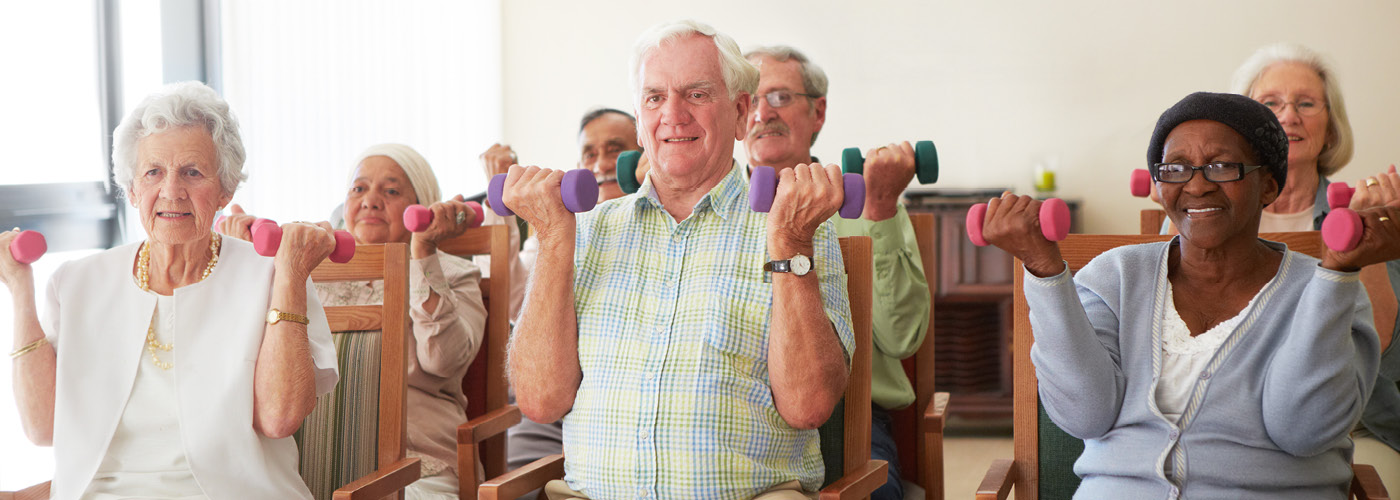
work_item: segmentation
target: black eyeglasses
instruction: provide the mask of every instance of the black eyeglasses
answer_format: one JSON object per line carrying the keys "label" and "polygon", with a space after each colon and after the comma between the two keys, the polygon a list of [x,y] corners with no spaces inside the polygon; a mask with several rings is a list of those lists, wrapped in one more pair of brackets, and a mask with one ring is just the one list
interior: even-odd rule
{"label": "black eyeglasses", "polygon": [[1186,183],[1193,178],[1197,170],[1203,171],[1206,180],[1217,183],[1238,181],[1249,172],[1262,167],[1262,165],[1246,166],[1242,163],[1234,162],[1215,162],[1200,166],[1171,163],[1155,163],[1150,170],[1153,179],[1159,182],[1170,183]]}
{"label": "black eyeglasses", "polygon": [[762,95],[754,94],[751,99],[751,107],[757,107],[760,97],[764,98],[771,108],[782,108],[791,105],[795,100],[795,96],[811,98],[816,98],[821,97],[813,94],[798,93],[788,90],[775,90]]}

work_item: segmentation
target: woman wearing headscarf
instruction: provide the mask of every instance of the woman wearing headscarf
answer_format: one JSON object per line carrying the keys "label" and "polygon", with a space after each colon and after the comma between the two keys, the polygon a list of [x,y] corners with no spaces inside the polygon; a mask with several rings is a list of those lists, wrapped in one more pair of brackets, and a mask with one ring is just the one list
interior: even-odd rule
{"label": "woman wearing headscarf", "polygon": [[[408,499],[457,499],[458,485],[456,428],[466,421],[467,400],[460,385],[483,340],[486,312],[480,290],[480,271],[471,261],[438,251],[438,242],[462,234],[472,223],[477,214],[463,203],[460,196],[442,202],[438,182],[428,162],[411,147],[400,144],[379,144],[366,149],[357,158],[349,174],[344,209],[344,226],[360,244],[408,243],[410,247],[409,280],[409,313],[412,324],[407,380],[408,455],[422,459],[422,478],[407,489]],[[383,281],[316,284],[320,302],[329,306],[383,303]],[[434,213],[432,224],[420,233],[409,232],[402,220],[406,207],[416,204],[427,206]],[[226,218],[219,230],[245,237],[253,216],[241,215]]]}
{"label": "woman wearing headscarf", "polygon": [[1195,93],[1172,106],[1158,120],[1148,150],[1148,167],[1169,217],[1181,234],[1167,242],[1122,247],[1103,253],[1072,277],[1055,244],[1038,235],[1038,200],[1006,194],[989,204],[983,236],[1025,262],[1025,292],[1036,342],[1031,352],[1045,409],[1055,424],[1086,443],[1074,471],[1083,479],[1075,498],[1221,498],[1296,499],[1347,498],[1352,444],[1348,434],[1360,417],[1375,380],[1380,352],[1368,298],[1357,273],[1362,266],[1400,257],[1400,205],[1363,210],[1364,232],[1360,246],[1349,252],[1327,251],[1320,261],[1258,237],[1262,210],[1276,199],[1287,178],[1288,137],[1270,109],[1240,95]]}
{"label": "woman wearing headscarf", "polygon": [[[312,498],[297,472],[298,448],[291,436],[314,406],[316,395],[332,390],[338,378],[328,324],[307,276],[335,247],[329,224],[287,223],[275,258],[258,256],[250,244],[211,233],[213,216],[230,201],[243,175],[244,152],[237,123],[226,102],[211,89],[194,81],[170,85],[144,99],[116,128],[113,155],[115,182],[138,213],[147,239],[64,264],[50,278],[44,317],[37,315],[32,270],[0,249],[0,276],[14,297],[16,317],[14,368],[16,397],[27,436],[38,445],[53,445],[56,465],[50,492],[55,499],[176,498],[181,499]],[[0,248],[7,247],[15,232],[0,233]]]}

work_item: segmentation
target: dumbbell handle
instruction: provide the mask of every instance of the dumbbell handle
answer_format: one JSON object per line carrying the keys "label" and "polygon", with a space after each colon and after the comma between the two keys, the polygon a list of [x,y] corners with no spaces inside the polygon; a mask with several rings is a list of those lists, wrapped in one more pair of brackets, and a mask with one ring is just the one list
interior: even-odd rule
{"label": "dumbbell handle", "polygon": [[[1044,201],[1040,207],[1039,216],[1042,235],[1048,240],[1055,242],[1062,241],[1067,236],[1070,224],[1070,216],[1068,206],[1061,198],[1051,198]],[[969,210],[966,220],[966,227],[969,238],[976,246],[985,246],[989,244],[983,237],[983,227],[988,207],[987,203],[980,203],[972,206]]]}
{"label": "dumbbell handle", "polygon": [[[408,206],[403,215],[403,220],[406,227],[409,231],[417,233],[426,230],[431,224],[435,216],[431,209],[422,205],[415,205]],[[484,218],[484,211],[481,205],[474,201],[464,202],[475,214],[468,227],[472,228],[480,226]]]}
{"label": "dumbbell handle", "polygon": [[[282,234],[282,227],[267,219],[258,219],[251,224],[251,229],[255,251],[260,255],[269,257],[275,256],[280,245]],[[355,253],[355,240],[349,232],[342,230],[338,230],[334,232],[336,246],[328,258],[333,262],[345,263],[352,259]]]}
{"label": "dumbbell handle", "polygon": [[21,232],[9,243],[9,250],[12,257],[18,262],[22,264],[29,264],[38,260],[47,250],[46,240],[42,234],[36,231],[30,230],[26,230]]}
{"label": "dumbbell handle", "polygon": [[[562,200],[565,208],[574,213],[586,212],[592,210],[597,203],[598,197],[598,184],[591,171],[580,169],[566,171],[560,186]],[[492,177],[488,187],[488,199],[493,211],[502,217],[514,215],[513,211],[508,208],[503,201],[504,184],[508,174],[498,174]]]}

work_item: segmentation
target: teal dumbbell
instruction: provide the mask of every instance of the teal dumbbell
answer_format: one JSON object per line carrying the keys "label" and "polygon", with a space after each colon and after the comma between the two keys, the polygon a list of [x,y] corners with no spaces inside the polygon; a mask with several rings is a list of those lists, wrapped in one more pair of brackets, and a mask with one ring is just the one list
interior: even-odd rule
{"label": "teal dumbbell", "polygon": [[[939,173],[939,163],[936,148],[932,141],[925,140],[916,142],[914,146],[916,169],[916,176],[920,184],[931,184],[937,181]],[[842,168],[845,173],[863,174],[864,158],[860,149],[852,147],[842,151]]]}
{"label": "teal dumbbell", "polygon": [[618,184],[622,191],[627,194],[631,194],[636,192],[640,189],[641,179],[638,179],[636,175],[637,167],[643,151],[639,150],[629,150],[619,154],[616,165],[615,171]]}

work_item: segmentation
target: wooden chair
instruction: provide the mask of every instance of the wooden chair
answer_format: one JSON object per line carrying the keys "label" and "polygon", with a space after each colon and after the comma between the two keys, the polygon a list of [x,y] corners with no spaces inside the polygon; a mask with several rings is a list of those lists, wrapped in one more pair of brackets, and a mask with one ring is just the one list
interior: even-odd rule
{"label": "wooden chair", "polygon": [[[843,258],[848,278],[847,283],[855,332],[855,349],[851,361],[851,373],[839,413],[835,411],[831,420],[839,419],[844,440],[823,440],[823,454],[829,469],[828,448],[840,444],[843,476],[823,488],[819,496],[825,500],[866,498],[886,481],[888,466],[884,461],[870,460],[870,375],[871,371],[873,276],[871,240],[867,237],[840,238]],[[512,499],[543,486],[548,480],[563,478],[563,455],[554,455],[539,460],[482,484],[478,497],[487,500]]]}
{"label": "wooden chair", "polygon": [[[353,259],[344,265],[325,261],[316,267],[311,276],[316,283],[384,280],[384,304],[325,307],[336,346],[341,378],[334,392],[319,397],[316,408],[297,432],[303,477],[318,498],[325,498],[327,488],[335,488],[332,497],[338,500],[394,498],[403,499],[403,489],[420,478],[420,459],[406,457],[406,374],[410,326],[408,300],[408,244],[390,243],[381,245],[358,245]],[[358,478],[344,485],[344,478]],[[371,472],[363,475],[358,471],[366,468]],[[368,419],[374,419],[373,425],[366,425]]]}
{"label": "wooden chair", "polygon": [[487,478],[496,477],[506,472],[506,430],[520,421],[521,415],[517,407],[508,403],[508,384],[505,365],[506,351],[510,333],[510,296],[511,284],[508,228],[503,225],[488,225],[467,230],[463,235],[439,243],[439,251],[466,258],[476,255],[491,255],[489,278],[483,278],[480,283],[482,297],[487,310],[486,331],[479,351],[462,381],[463,393],[468,397],[467,422],[457,428],[458,454],[459,496],[465,500],[475,500],[479,481],[474,475],[479,460]]}
{"label": "wooden chair", "polygon": [[0,500],[48,500],[50,497],[50,480],[45,482],[25,488],[21,490],[13,492],[0,492]]}
{"label": "wooden chair", "polygon": [[913,386],[916,396],[915,402],[910,407],[890,412],[893,423],[895,443],[902,445],[898,449],[902,478],[914,482],[924,489],[926,500],[942,500],[944,495],[943,438],[949,393],[935,391],[934,288],[938,282],[938,266],[936,256],[936,216],[928,213],[909,213],[918,245],[926,279],[930,289],[929,320],[925,339],[915,355],[903,361],[904,370]]}
{"label": "wooden chair", "polygon": [[[1039,404],[1035,371],[1030,360],[1030,349],[1034,340],[1030,324],[1023,286],[1024,273],[1017,271],[1014,275],[1014,329],[1013,352],[1014,388],[1014,460],[1000,459],[993,462],[976,493],[977,500],[1004,500],[1014,487],[1017,500],[1036,500],[1040,498],[1069,498],[1077,487],[1079,480],[1072,470],[1073,463],[1083,451],[1083,444],[1054,425]],[[1096,256],[1117,246],[1168,240],[1170,236],[1148,235],[1085,235],[1073,234],[1060,243],[1060,249],[1072,272],[1076,272]],[[1383,499],[1388,497],[1374,468],[1367,465],[1354,465],[1353,495],[1360,499]],[[1263,233],[1262,238],[1286,243],[1291,250],[1315,256],[1322,252],[1321,234],[1317,232]],[[1390,339],[1385,335],[1382,339],[1382,347],[1387,346]],[[1018,259],[1014,265],[1018,271],[1023,267]]]}

